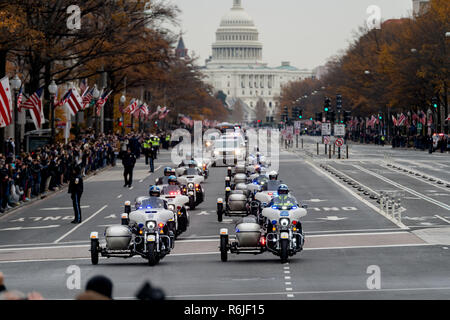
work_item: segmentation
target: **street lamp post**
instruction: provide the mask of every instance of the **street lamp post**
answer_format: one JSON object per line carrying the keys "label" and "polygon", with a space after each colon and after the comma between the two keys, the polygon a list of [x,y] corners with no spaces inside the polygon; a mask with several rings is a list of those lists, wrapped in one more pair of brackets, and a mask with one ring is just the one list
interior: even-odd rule
{"label": "street lamp post", "polygon": [[122,95],[119,101],[121,107],[122,123],[121,131],[122,137],[125,133],[124,120],[124,112],[123,108],[125,104],[126,100],[126,96],[124,95]]}
{"label": "street lamp post", "polygon": [[16,74],[15,76],[10,82],[11,89],[13,90],[14,96],[14,117],[13,121],[14,125],[14,132],[15,152],[17,155],[20,151],[20,145],[21,147],[20,138],[20,129],[18,121],[17,98],[17,93],[20,88],[22,84],[21,80],[20,79]]}
{"label": "street lamp post", "polygon": [[53,79],[52,81],[48,88],[50,94],[50,98],[51,118],[51,139],[52,143],[55,143],[55,115],[54,98],[57,93],[58,87]]}
{"label": "street lamp post", "polygon": [[[95,103],[93,107],[94,116],[95,120],[94,129],[95,127],[95,134],[98,134],[98,118],[95,105],[97,104]],[[95,83],[94,88],[92,94],[93,97],[94,99],[96,103],[97,101],[100,95],[99,89],[98,91],[97,86]]]}

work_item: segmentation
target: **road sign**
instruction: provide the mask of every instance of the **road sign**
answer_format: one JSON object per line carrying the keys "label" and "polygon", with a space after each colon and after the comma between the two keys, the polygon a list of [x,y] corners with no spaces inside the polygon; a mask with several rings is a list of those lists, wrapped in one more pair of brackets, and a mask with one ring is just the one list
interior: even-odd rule
{"label": "road sign", "polygon": [[330,143],[330,137],[328,136],[324,136],[324,144],[329,145]]}
{"label": "road sign", "polygon": [[301,122],[299,121],[295,121],[294,124],[295,131],[295,135],[299,135],[301,130]]}
{"label": "road sign", "polygon": [[329,123],[322,123],[322,136],[330,136],[331,134],[331,124]]}
{"label": "road sign", "polygon": [[343,138],[337,138],[335,142],[335,144],[337,147],[341,147],[344,143],[344,142]]}
{"label": "road sign", "polygon": [[334,135],[337,136],[345,136],[345,125],[336,124],[335,126],[334,124]]}

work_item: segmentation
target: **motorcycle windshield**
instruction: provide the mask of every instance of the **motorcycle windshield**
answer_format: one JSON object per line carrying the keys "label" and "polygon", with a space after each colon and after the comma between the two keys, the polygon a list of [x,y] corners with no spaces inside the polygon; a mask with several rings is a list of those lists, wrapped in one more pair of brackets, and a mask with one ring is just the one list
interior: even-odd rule
{"label": "motorcycle windshield", "polygon": [[279,197],[274,197],[272,204],[272,207],[277,209],[280,210],[290,210],[295,208],[293,207],[298,207],[297,202],[297,201],[294,197],[288,196],[283,196]]}
{"label": "motorcycle windshield", "polygon": [[269,191],[277,191],[279,186],[280,186],[281,182],[277,180],[268,180],[266,186],[266,190]]}
{"label": "motorcycle windshield", "polygon": [[254,184],[263,185],[267,183],[268,179],[266,176],[260,176],[258,177],[253,180]]}
{"label": "motorcycle windshield", "polygon": [[196,168],[187,168],[184,172],[183,176],[184,175],[198,175],[198,172]]}
{"label": "motorcycle windshield", "polygon": [[143,200],[141,204],[140,205],[140,209],[167,209],[167,205],[166,201],[165,201],[160,198],[156,197],[150,197],[148,198]]}
{"label": "motorcycle windshield", "polygon": [[162,193],[164,195],[172,195],[177,196],[175,195],[180,195],[181,193],[180,187],[175,185],[168,185],[163,188]]}

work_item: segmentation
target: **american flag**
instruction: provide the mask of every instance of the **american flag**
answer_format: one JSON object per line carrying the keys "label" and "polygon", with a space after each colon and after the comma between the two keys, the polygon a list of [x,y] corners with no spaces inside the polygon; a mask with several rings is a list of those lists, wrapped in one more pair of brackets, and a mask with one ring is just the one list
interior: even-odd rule
{"label": "american flag", "polygon": [[420,109],[419,116],[419,120],[422,125],[425,125],[426,123],[426,114],[421,110]]}
{"label": "american flag", "polygon": [[81,92],[85,93],[86,91],[89,87],[88,87],[86,79],[82,79],[80,83],[80,92]]}
{"label": "american flag", "polygon": [[136,99],[131,100],[134,102],[130,103],[124,111],[125,113],[132,114],[135,112],[138,106],[138,100]]}
{"label": "american flag", "polygon": [[170,110],[165,107],[164,106],[164,111],[160,113],[162,114],[159,115],[159,118],[160,120],[165,118],[168,114],[170,111]]}
{"label": "american flag", "polygon": [[406,117],[402,112],[398,121],[398,126],[403,126],[406,120]]}
{"label": "american flag", "polygon": [[19,92],[17,100],[17,108],[20,113],[21,111],[21,106],[23,99],[23,88],[21,85]]}
{"label": "american flag", "polygon": [[392,121],[394,125],[394,126],[398,126],[398,122],[395,116],[393,114],[392,116]]}
{"label": "american flag", "polygon": [[54,107],[56,108],[62,106],[64,106],[66,104],[71,93],[71,92],[70,88],[65,94],[61,100],[56,103],[55,103]]}
{"label": "american flag", "polygon": [[180,120],[181,122],[187,126],[190,126],[191,125],[191,121],[192,121],[189,117],[185,116],[182,116]]}
{"label": "american flag", "polygon": [[106,103],[109,97],[112,92],[111,90],[109,93],[104,92],[98,100],[96,104],[97,108],[97,116],[100,116],[100,112],[102,108]]}
{"label": "american flag", "polygon": [[445,121],[450,121],[450,114],[449,114]]}
{"label": "american flag", "polygon": [[4,77],[4,78],[0,80],[0,127],[4,127],[8,126],[11,122],[12,118],[12,103],[10,86],[8,77]]}
{"label": "american flag", "polygon": [[66,105],[68,109],[72,116],[76,116],[77,112],[83,109],[82,103],[82,99],[77,90],[73,89],[69,89],[69,95],[67,99]]}
{"label": "american flag", "polygon": [[40,129],[42,124],[45,120],[43,113],[42,98],[42,96],[44,88],[43,87],[39,89],[32,95],[29,98],[22,106],[23,109],[29,109],[34,123],[36,127],[36,129]]}
{"label": "american flag", "polygon": [[90,87],[87,87],[84,92],[82,96],[82,98],[83,110],[87,108],[92,100],[93,98],[93,93],[94,89],[93,87],[90,91],[89,88]]}

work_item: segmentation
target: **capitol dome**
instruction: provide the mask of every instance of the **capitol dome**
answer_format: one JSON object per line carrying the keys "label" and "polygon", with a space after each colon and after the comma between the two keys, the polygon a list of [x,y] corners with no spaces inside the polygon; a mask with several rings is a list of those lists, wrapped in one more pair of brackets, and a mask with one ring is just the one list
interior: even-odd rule
{"label": "capitol dome", "polygon": [[221,19],[220,25],[216,32],[216,41],[212,46],[212,55],[210,64],[219,65],[242,65],[252,65],[256,64],[263,65],[262,58],[262,51],[263,47],[259,40],[259,33],[252,18],[247,13],[242,6],[242,0],[233,0],[233,6],[229,12]]}
{"label": "capitol dome", "polygon": [[230,12],[225,15],[221,20],[220,26],[223,27],[237,26],[250,27],[254,27],[255,25],[253,19],[247,13],[243,8],[241,5],[241,1],[239,0],[235,0],[234,3],[233,7]]}

